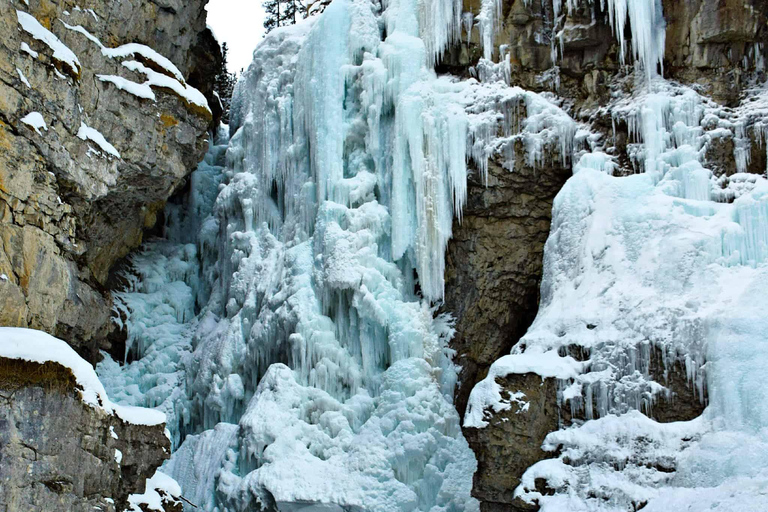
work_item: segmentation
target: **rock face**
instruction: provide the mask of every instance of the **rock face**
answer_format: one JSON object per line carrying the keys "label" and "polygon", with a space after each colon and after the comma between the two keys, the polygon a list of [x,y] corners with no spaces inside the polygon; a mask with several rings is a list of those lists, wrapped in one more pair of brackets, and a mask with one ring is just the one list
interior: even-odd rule
{"label": "rock face", "polygon": [[[516,344],[537,314],[542,266],[543,245],[549,233],[552,201],[570,174],[570,165],[560,165],[551,153],[545,164],[536,170],[517,165],[512,172],[492,163],[487,186],[476,178],[469,182],[469,197],[462,223],[455,222],[447,253],[445,310],[454,313],[457,333],[452,342],[461,371],[455,400],[459,413],[463,415],[471,388],[486,375],[489,365]],[[627,152],[629,132],[626,122],[614,122],[606,106],[614,95],[630,95],[636,83],[627,76],[632,70],[621,65],[618,41],[600,2],[581,2],[560,21],[555,52],[550,38],[555,21],[552,1],[503,0],[494,43],[494,61],[498,61],[501,45],[509,55],[511,84],[538,92],[556,92],[572,117],[614,141],[613,155],[624,168],[617,172],[633,172]],[[757,80],[764,80],[765,43],[768,39],[768,3],[758,0],[663,0],[664,16],[667,22],[664,76],[696,87],[699,92],[728,107],[738,104],[744,90]],[[529,411],[508,410],[491,417],[487,428],[463,430],[479,461],[473,491],[485,511],[529,510],[524,503],[513,500],[512,494],[525,470],[546,455],[539,447],[547,434],[570,422],[570,408],[560,408],[556,382],[532,374],[511,376],[500,383],[508,393],[523,392],[531,402]],[[647,372],[671,390],[671,395],[643,412],[662,422],[685,420],[698,416],[704,407],[687,382],[684,365],[673,356],[664,367],[658,353]],[[474,29],[446,54],[438,70],[466,77],[472,74],[483,53],[479,31]],[[737,173],[733,138],[726,137],[709,145],[705,163],[719,176]],[[763,173],[766,165],[763,147],[753,139],[745,170],[752,173]],[[464,0],[464,10],[480,16],[481,0]]]}
{"label": "rock face", "polygon": [[460,415],[464,414],[469,393],[475,382],[485,377],[489,366],[502,355],[506,354],[524,333],[536,315],[543,261],[543,250],[550,227],[552,201],[571,173],[570,168],[553,162],[541,169],[535,169],[522,163],[523,159],[517,157],[515,169],[511,172],[492,160],[488,170],[488,183],[484,183],[476,173],[470,178],[468,198],[461,222],[455,220],[446,258],[446,285],[445,308],[459,320],[452,346],[458,353],[456,361],[461,367],[460,386],[457,391],[456,406]]}
{"label": "rock face", "polygon": [[130,494],[144,492],[145,482],[170,454],[170,441],[163,433],[163,425],[145,426],[127,424],[117,417],[83,403],[74,376],[68,368],[53,362],[43,364],[0,358],[0,398],[4,402],[0,412],[0,511],[41,510],[83,512],[124,510]]}
{"label": "rock face", "polygon": [[[143,230],[152,226],[165,201],[183,182],[205,151],[206,130],[221,112],[211,113],[191,88],[196,87],[211,99],[212,76],[222,59],[216,42],[205,24],[204,1],[148,0],[112,3],[57,0],[4,1],[0,3],[0,325],[30,327],[46,331],[70,342],[84,358],[94,361],[99,349],[108,348],[107,335],[111,302],[106,286],[111,266],[141,243]],[[130,43],[139,43],[116,52],[108,51]],[[164,57],[178,67],[178,75]],[[151,79],[160,86],[143,84]]]}

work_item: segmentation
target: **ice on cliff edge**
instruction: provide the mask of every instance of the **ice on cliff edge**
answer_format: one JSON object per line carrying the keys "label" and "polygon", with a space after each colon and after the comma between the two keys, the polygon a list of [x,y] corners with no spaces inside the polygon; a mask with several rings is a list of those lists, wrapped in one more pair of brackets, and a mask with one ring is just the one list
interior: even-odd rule
{"label": "ice on cliff edge", "polygon": [[[761,309],[768,279],[768,181],[764,175],[715,176],[705,165],[706,147],[723,131],[736,135],[737,168],[740,144],[749,144],[744,132],[755,129],[757,141],[768,113],[765,85],[755,89],[743,108],[725,109],[685,87],[655,77],[630,98],[616,98],[608,108],[615,120],[628,124],[630,134],[629,157],[638,174],[612,176],[617,163],[600,151],[583,155],[554,203],[551,232],[546,245],[540,309],[534,323],[512,352],[492,365],[488,377],[472,390],[464,426],[486,428],[490,413],[515,407],[523,412],[527,404],[523,393],[501,389],[494,377],[529,372],[559,379],[559,403],[587,419],[548,436],[543,447],[556,458],[537,463],[526,472],[515,494],[529,502],[537,501],[545,512],[584,511],[667,510],[678,507],[694,510],[767,510],[768,466],[761,455],[768,445],[768,393],[762,379],[768,369],[768,326]],[[707,391],[709,405],[701,417],[689,422],[660,424],[637,412],[653,410],[653,403],[669,390],[648,375],[648,360],[653,349],[660,349],[664,362],[682,359],[690,385],[702,402]],[[579,362],[566,355],[572,346],[585,347],[589,359]],[[536,480],[545,479],[552,493],[543,494]]]}

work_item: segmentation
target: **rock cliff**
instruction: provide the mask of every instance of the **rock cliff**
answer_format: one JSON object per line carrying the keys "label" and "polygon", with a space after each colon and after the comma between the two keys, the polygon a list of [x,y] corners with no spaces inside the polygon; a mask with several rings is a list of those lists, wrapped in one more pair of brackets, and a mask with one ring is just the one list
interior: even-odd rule
{"label": "rock cliff", "polygon": [[158,479],[153,477],[160,464],[170,456],[171,444],[165,429],[165,416],[157,411],[116,406],[110,401],[89,364],[83,360],[63,341],[33,330],[0,328],[0,398],[3,402],[0,425],[0,510],[11,512],[19,510],[52,510],[87,511],[98,509],[109,511],[124,510],[131,503],[142,503],[142,494],[156,490],[146,488],[150,478],[149,486],[154,487]]}
{"label": "rock cliff", "polygon": [[30,327],[46,331],[70,342],[86,359],[95,360],[99,349],[109,349],[108,335],[111,300],[107,286],[111,267],[141,243],[143,230],[152,227],[167,198],[181,185],[205,152],[207,130],[220,115],[212,96],[213,74],[221,61],[220,49],[205,24],[204,1],[148,0],[133,2],[78,2],[66,0],[2,0],[0,8],[0,325]]}

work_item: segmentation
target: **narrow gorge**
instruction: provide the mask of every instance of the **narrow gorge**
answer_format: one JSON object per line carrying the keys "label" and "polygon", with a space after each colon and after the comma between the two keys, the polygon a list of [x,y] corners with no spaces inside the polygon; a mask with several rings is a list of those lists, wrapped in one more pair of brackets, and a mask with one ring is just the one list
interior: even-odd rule
{"label": "narrow gorge", "polygon": [[0,0],[0,399],[0,511],[281,512],[768,511],[768,392],[761,381],[768,365],[768,324],[761,311],[768,279],[768,87],[766,80],[768,3],[759,0],[319,0],[306,5],[308,16],[266,34],[225,102],[214,90],[225,56],[206,18],[206,0]]}

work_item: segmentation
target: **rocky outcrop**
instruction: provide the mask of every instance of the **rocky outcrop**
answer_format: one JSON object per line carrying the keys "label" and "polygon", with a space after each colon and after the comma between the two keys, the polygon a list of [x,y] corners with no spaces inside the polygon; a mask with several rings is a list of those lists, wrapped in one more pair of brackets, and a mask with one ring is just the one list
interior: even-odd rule
{"label": "rocky outcrop", "polygon": [[0,325],[29,327],[44,330],[69,341],[86,359],[95,360],[99,349],[107,349],[111,301],[106,286],[111,267],[141,243],[143,230],[152,227],[165,202],[202,157],[206,147],[206,130],[221,112],[211,112],[194,87],[212,99],[212,77],[222,56],[205,22],[204,1],[154,0],[112,3],[59,0],[18,0],[0,2]]}
{"label": "rocky outcrop", "polygon": [[164,425],[145,426],[126,423],[115,415],[83,403],[75,376],[70,369],[55,362],[41,364],[13,359],[0,358],[0,399],[4,405],[0,409],[0,511],[41,510],[81,512],[125,510],[129,495],[144,492],[146,479],[152,476],[157,468],[170,454],[170,442],[164,433]]}
{"label": "rocky outcrop", "polygon": [[[492,160],[489,166],[487,185],[476,172],[469,179],[467,200],[461,221],[456,220],[446,256],[446,282],[445,309],[457,317],[457,332],[451,343],[457,354],[455,361],[461,366],[460,385],[456,394],[456,406],[460,415],[464,415],[468,397],[473,385],[486,376],[490,364],[508,352],[527,329],[537,313],[543,261],[543,250],[550,228],[552,201],[571,173],[570,167],[551,162],[539,169],[528,166],[523,158],[516,158],[516,167],[511,172]],[[522,153],[522,146],[518,145],[517,151]]]}
{"label": "rocky outcrop", "polygon": [[[456,316],[456,334],[452,342],[461,371],[454,403],[463,416],[471,388],[486,375],[490,364],[513,347],[531,324],[538,308],[544,242],[548,237],[552,200],[571,173],[570,165],[560,165],[550,149],[545,164],[534,170],[518,164],[511,172],[494,163],[490,167],[487,187],[478,178],[470,179],[468,200],[461,223],[455,221],[447,251],[445,309]],[[498,62],[500,50],[510,57],[510,84],[540,92],[556,93],[571,116],[612,142],[605,150],[622,166],[617,172],[634,173],[628,154],[630,135],[626,121],[613,119],[608,104],[614,97],[629,97],[639,81],[633,80],[631,66],[622,66],[618,41],[600,2],[574,2],[578,7],[556,19],[552,1],[503,0],[494,43],[494,60]],[[763,79],[768,37],[768,4],[759,0],[663,0],[663,8],[667,25],[664,76],[694,86],[696,90],[724,105],[737,106],[748,86]],[[528,510],[527,506],[511,497],[525,469],[548,455],[539,448],[547,434],[571,422],[571,406],[561,407],[556,381],[531,374],[511,375],[499,382],[507,393],[522,392],[529,398],[529,410],[510,409],[490,416],[487,428],[463,430],[479,461],[473,493],[481,502],[482,511]],[[669,389],[669,393],[642,411],[660,422],[687,420],[700,415],[705,403],[688,382],[684,363],[675,354],[665,358],[655,352],[646,373]],[[438,71],[466,77],[477,73],[483,52],[480,32],[475,28],[445,54]],[[707,145],[706,164],[718,176],[729,176],[739,171],[734,155],[735,137],[725,136]],[[748,134],[744,172],[761,173],[765,171],[765,152],[757,134]],[[481,0],[464,0],[464,10],[480,16]]]}
{"label": "rocky outcrop", "polygon": [[464,435],[477,457],[478,467],[473,483],[473,495],[481,501],[481,511],[486,512],[500,512],[536,510],[536,507],[514,498],[514,491],[520,483],[523,473],[534,463],[552,456],[540,448],[546,436],[560,426],[560,414],[557,398],[557,384],[554,379],[543,379],[538,375],[530,373],[522,375],[510,375],[497,381],[505,391],[513,393],[521,391],[526,394],[526,406],[524,410],[514,405],[509,409],[492,416],[486,428],[464,428]]}

